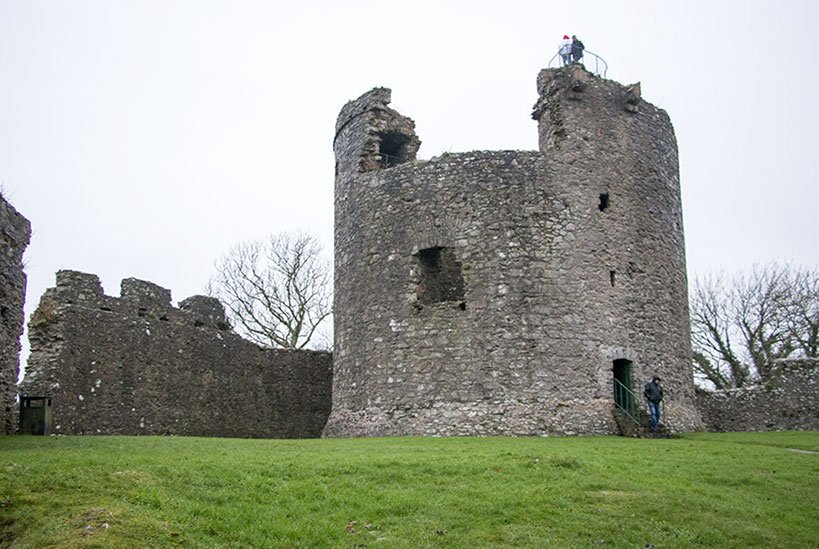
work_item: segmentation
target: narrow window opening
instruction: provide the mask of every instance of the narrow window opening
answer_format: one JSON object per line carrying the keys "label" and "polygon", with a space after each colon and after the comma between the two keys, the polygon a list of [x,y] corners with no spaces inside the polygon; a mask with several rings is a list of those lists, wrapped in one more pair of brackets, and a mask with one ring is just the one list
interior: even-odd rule
{"label": "narrow window opening", "polygon": [[616,286],[615,285],[615,278],[616,272],[613,270],[611,270],[610,273],[610,282],[612,287]]}
{"label": "narrow window opening", "polygon": [[418,274],[417,297],[419,302],[424,305],[428,304],[451,301],[460,301],[459,308],[464,311],[467,307],[464,301],[464,283],[461,264],[457,259],[453,249],[444,247],[433,247],[420,250],[416,256],[418,261],[417,268]]}
{"label": "narrow window opening", "polygon": [[609,193],[601,193],[599,197],[599,203],[598,207],[601,212],[606,210],[609,206]]}

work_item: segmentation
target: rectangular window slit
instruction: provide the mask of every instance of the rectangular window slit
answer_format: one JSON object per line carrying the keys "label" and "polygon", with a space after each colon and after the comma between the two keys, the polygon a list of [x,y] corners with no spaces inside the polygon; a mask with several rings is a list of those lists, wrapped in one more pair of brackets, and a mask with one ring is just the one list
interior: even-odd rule
{"label": "rectangular window slit", "polygon": [[601,212],[606,210],[609,206],[609,193],[601,193],[599,197],[599,203],[598,207]]}

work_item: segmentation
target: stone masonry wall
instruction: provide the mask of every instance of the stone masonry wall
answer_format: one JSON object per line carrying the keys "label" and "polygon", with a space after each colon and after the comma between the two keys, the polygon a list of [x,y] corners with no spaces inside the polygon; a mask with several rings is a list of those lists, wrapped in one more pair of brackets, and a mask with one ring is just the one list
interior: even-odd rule
{"label": "stone masonry wall", "polygon": [[216,299],[196,295],[180,302],[179,308],[172,307],[170,291],[146,281],[123,279],[120,298],[105,296],[96,275],[60,270],[55,288],[47,289],[29,323],[31,354],[22,390],[29,395],[52,396],[55,432],[64,434],[177,435],[292,438],[320,436],[329,412],[333,355],[325,352],[264,349],[230,332],[222,307]]}
{"label": "stone masonry wall", "polygon": [[539,122],[540,151],[481,151],[443,155],[422,163],[414,159],[419,143],[412,120],[389,108],[390,91],[378,87],[342,108],[336,127],[334,362],[333,408],[324,436],[400,435],[601,434],[618,432],[612,413],[614,364],[626,364],[624,380],[638,392],[654,373],[662,375],[667,392],[667,424],[679,431],[701,427],[694,401],[683,233],[676,144],[668,114],[639,99],[639,86],[626,87],[594,76],[575,66],[540,73],[534,118]]}
{"label": "stone masonry wall", "polygon": [[17,379],[19,374],[20,338],[23,332],[26,279],[22,263],[23,254],[30,241],[31,231],[30,223],[0,194],[0,434],[12,434],[15,429],[17,410],[16,398],[17,392]]}
{"label": "stone masonry wall", "polygon": [[777,376],[768,384],[739,389],[714,391],[697,391],[697,404],[707,429],[711,431],[767,431],[790,430],[819,430],[819,359],[794,359],[780,361]]}

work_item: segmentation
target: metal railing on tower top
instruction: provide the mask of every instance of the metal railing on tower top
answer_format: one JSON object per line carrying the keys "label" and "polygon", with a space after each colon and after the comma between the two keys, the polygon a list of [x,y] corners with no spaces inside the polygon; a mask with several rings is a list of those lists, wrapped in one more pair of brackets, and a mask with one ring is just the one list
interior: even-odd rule
{"label": "metal railing on tower top", "polygon": [[[605,78],[608,69],[606,61],[594,53],[588,50],[584,50],[584,55],[577,61],[568,63],[569,65],[573,63],[579,63],[584,66],[587,70],[600,77]],[[558,50],[548,64],[548,68],[558,68],[562,66],[567,66]]]}

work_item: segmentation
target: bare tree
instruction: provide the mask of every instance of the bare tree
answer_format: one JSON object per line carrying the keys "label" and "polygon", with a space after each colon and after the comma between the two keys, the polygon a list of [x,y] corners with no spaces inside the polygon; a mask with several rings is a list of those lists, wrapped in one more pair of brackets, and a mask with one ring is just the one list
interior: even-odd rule
{"label": "bare tree", "polygon": [[691,297],[691,321],[695,371],[719,388],[743,387],[749,384],[768,380],[775,373],[776,359],[802,356],[817,357],[817,332],[819,324],[819,270],[798,268],[773,263],[763,266],[755,266],[749,272],[727,279],[721,274],[695,279]]}
{"label": "bare tree", "polygon": [[[314,346],[321,326],[331,313],[331,288],[329,263],[321,258],[322,247],[316,238],[306,233],[275,233],[264,240],[236,244],[215,263],[216,273],[211,279],[207,288],[208,294],[219,299],[225,305],[228,317],[239,333],[263,346],[302,350],[312,342]],[[330,342],[324,341],[322,346],[326,348]]]}
{"label": "bare tree", "polygon": [[788,329],[795,347],[800,355],[814,358],[819,357],[819,273],[815,270],[804,270],[795,274],[794,281],[794,293],[788,310]]}

